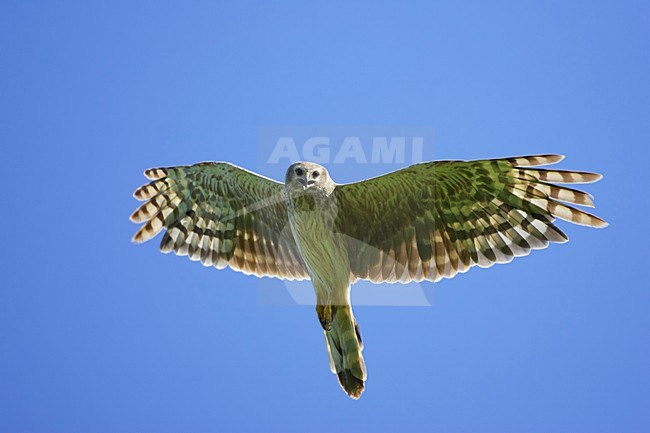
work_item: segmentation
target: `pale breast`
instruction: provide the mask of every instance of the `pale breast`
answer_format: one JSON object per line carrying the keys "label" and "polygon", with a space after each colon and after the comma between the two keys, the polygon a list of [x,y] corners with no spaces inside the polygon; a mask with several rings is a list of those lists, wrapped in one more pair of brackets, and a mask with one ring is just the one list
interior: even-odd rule
{"label": "pale breast", "polygon": [[333,229],[336,210],[333,205],[334,202],[327,197],[320,198],[305,194],[292,197],[287,201],[288,217],[292,232],[299,250],[315,285],[321,282],[329,288],[347,286],[350,278],[350,268],[347,252],[339,234],[334,233]]}

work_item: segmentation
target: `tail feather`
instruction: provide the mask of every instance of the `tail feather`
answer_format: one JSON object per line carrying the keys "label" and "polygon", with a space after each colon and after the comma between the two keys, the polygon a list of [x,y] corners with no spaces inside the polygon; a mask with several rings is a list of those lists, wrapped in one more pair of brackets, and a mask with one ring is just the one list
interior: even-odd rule
{"label": "tail feather", "polygon": [[351,398],[358,399],[363,391],[365,381],[367,377],[365,365],[361,352],[363,348],[358,328],[349,305],[333,306],[332,320],[329,329],[324,331],[330,362],[330,367],[333,373],[337,374],[340,385]]}

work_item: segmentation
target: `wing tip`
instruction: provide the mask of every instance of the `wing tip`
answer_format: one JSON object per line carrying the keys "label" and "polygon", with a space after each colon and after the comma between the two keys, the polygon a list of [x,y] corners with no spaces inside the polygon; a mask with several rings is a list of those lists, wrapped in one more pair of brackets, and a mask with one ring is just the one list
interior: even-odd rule
{"label": "wing tip", "polygon": [[530,155],[507,158],[508,161],[515,166],[520,167],[531,167],[549,165],[555,164],[563,160],[565,156],[561,154],[539,154],[535,155]]}
{"label": "wing tip", "polygon": [[144,170],[143,174],[147,178],[151,180],[155,180],[160,179],[168,175],[168,169],[163,167],[158,167],[156,168],[151,168]]}
{"label": "wing tip", "polygon": [[610,223],[598,217],[594,217],[596,221],[594,225],[592,225],[592,227],[602,229],[607,227],[611,224]]}
{"label": "wing tip", "polygon": [[562,154],[546,154],[548,155],[541,155],[549,161],[547,164],[553,164],[558,163],[562,161],[566,158],[566,156]]}
{"label": "wing tip", "polygon": [[162,226],[155,227],[152,223],[156,220],[150,220],[141,227],[133,236],[131,240],[134,243],[138,244],[143,243],[153,238],[162,230]]}
{"label": "wing tip", "polygon": [[597,182],[603,179],[604,176],[602,174],[590,172],[575,172],[574,174],[577,178],[571,183],[592,183]]}
{"label": "wing tip", "polygon": [[143,187],[140,187],[133,191],[132,196],[135,199],[139,201],[143,201],[147,199],[147,197],[144,197],[142,194]]}
{"label": "wing tip", "polygon": [[[585,220],[583,225],[585,225],[593,228],[597,228],[600,229],[605,228],[609,226],[609,223],[601,218],[597,216],[590,213],[584,212],[583,211],[583,215],[587,217],[588,219],[586,222]],[[582,223],[584,221],[579,221],[578,224]]]}

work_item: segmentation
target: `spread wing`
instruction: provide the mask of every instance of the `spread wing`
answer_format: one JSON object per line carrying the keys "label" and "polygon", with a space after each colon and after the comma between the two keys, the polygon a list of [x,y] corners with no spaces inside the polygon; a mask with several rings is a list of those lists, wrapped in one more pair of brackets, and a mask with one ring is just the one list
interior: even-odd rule
{"label": "spread wing", "polygon": [[152,182],[139,187],[133,194],[136,199],[145,201],[130,217],[133,222],[145,222],[132,239],[137,243],[147,241],[166,229],[159,248],[166,253],[172,251],[179,255],[186,255],[193,261],[200,261],[206,266],[214,266],[221,269],[227,266],[245,273],[293,280],[309,278],[306,269],[289,228],[285,203],[282,197],[283,185],[279,183],[228,163],[208,162],[195,165],[150,169],[143,172]]}
{"label": "spread wing", "polygon": [[608,224],[594,216],[565,203],[593,207],[593,202],[587,193],[554,184],[587,183],[599,180],[603,176],[584,172],[536,169],[531,167],[559,162],[563,157],[559,155],[535,156],[473,161],[440,161],[417,164],[401,170],[357,183],[338,185],[335,190],[338,207],[336,230],[345,236],[353,277],[379,282],[437,281],[466,271],[474,265],[484,267],[511,261],[513,257],[527,255],[531,250],[545,248],[549,242],[566,242],[569,238],[553,223],[556,217],[578,224],[602,228]]}

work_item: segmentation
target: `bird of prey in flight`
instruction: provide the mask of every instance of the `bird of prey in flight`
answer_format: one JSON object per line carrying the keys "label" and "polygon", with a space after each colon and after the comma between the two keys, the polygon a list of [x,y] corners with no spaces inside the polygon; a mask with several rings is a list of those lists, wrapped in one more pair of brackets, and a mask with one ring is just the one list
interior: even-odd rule
{"label": "bird of prey in flight", "polygon": [[605,221],[571,205],[593,206],[591,195],[559,184],[593,183],[603,176],[594,173],[534,168],[556,163],[564,158],[560,155],[530,156],[469,161],[439,161],[420,163],[374,178],[347,184],[335,184],[325,168],[315,163],[299,162],[289,165],[283,184],[226,162],[203,162],[195,165],[148,169],[143,174],[152,181],[134,191],[134,197],[144,202],[130,217],[133,222],[144,223],[132,239],[137,243],[147,241],[165,229],[159,249],[166,253],[172,251],[218,269],[228,266],[243,273],[292,280],[311,280],[316,296],[316,311],[324,332],[331,369],[348,395],[356,399],[361,395],[367,377],[361,335],[350,305],[350,286],[359,279],[380,283],[435,281],[465,272],[473,266],[488,267],[495,263],[504,263],[554,242],[564,243],[569,239],[554,223],[556,218],[591,227],[606,227]]}

